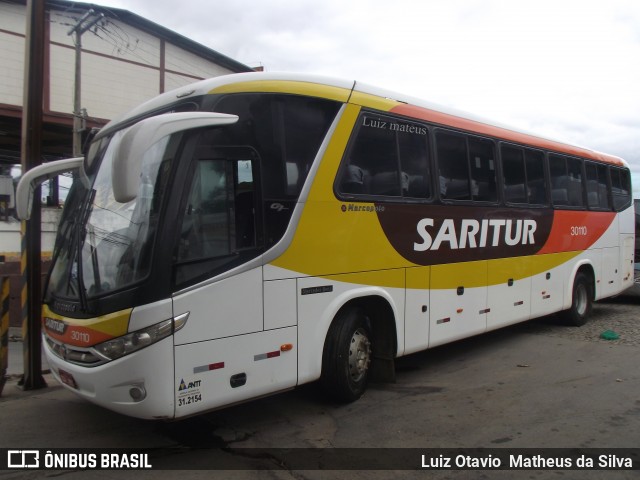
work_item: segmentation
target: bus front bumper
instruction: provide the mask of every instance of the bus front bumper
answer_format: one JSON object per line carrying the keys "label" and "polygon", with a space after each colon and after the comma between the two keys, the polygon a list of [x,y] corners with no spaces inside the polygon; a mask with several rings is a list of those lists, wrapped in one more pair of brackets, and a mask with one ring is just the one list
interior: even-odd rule
{"label": "bus front bumper", "polygon": [[53,374],[63,386],[86,400],[121,414],[144,419],[172,419],[175,414],[173,349],[173,335],[141,350],[107,363],[93,367],[82,366],[68,362],[55,354],[45,339],[43,342],[45,354]]}

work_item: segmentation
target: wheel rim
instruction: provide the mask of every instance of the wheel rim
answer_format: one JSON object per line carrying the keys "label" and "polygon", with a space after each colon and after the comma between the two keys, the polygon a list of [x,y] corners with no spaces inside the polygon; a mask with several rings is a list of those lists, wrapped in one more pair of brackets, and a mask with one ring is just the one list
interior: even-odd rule
{"label": "wheel rim", "polygon": [[351,339],[349,349],[349,373],[353,382],[359,382],[364,378],[368,369],[371,359],[371,344],[365,332],[362,328],[358,328],[354,333]]}
{"label": "wheel rim", "polygon": [[577,286],[575,294],[575,310],[578,315],[583,316],[586,314],[588,303],[588,294],[586,286],[583,283]]}

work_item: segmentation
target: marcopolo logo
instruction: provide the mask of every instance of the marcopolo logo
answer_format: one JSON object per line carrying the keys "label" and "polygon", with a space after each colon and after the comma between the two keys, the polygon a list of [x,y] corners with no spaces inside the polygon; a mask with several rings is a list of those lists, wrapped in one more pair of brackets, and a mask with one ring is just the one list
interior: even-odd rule
{"label": "marcopolo logo", "polygon": [[385,206],[381,205],[363,204],[355,204],[352,203],[348,204],[341,204],[341,212],[362,212],[373,213],[384,212]]}

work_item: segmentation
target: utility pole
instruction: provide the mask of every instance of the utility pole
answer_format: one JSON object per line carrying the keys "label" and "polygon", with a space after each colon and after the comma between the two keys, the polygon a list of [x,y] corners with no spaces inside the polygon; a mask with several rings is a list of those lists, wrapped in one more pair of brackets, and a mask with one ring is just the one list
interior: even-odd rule
{"label": "utility pole", "polygon": [[105,16],[101,13],[90,19],[96,13],[92,8],[84,14],[72,28],[68,31],[67,35],[75,34],[74,42],[75,44],[75,73],[74,96],[73,121],[73,157],[78,157],[82,156],[82,138],[81,134],[85,127],[86,117],[86,110],[81,108],[81,57],[82,45],[81,40],[82,34],[93,26]]}
{"label": "utility pole", "polygon": [[[22,221],[22,277],[25,284],[22,297],[23,325],[23,345],[24,373],[19,385],[26,390],[40,389],[47,386],[42,374],[41,351],[41,224],[40,187],[34,195],[32,214],[30,221]],[[23,104],[21,156],[22,168],[24,172],[41,164],[42,151],[43,103],[45,28],[45,0],[27,0],[27,21],[25,55],[24,100]]]}

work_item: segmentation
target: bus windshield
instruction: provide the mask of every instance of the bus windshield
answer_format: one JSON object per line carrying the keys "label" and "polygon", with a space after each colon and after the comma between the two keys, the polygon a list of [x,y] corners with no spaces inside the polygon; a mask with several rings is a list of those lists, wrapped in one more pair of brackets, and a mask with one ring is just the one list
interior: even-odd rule
{"label": "bus windshield", "polygon": [[[45,301],[59,311],[90,313],[103,312],[133,304],[137,288],[152,290],[151,297],[160,291],[157,280],[162,280],[164,289],[189,286],[248,261],[274,245],[283,237],[316,155],[339,109],[338,102],[292,95],[248,93],[206,97],[200,111],[235,115],[241,119],[236,123],[217,127],[192,128],[165,136],[144,151],[137,190],[131,201],[118,202],[112,184],[122,182],[122,170],[115,180],[113,173],[121,147],[127,150],[125,137],[136,124],[110,134],[98,135],[92,144],[84,165],[86,177],[76,180],[61,221]],[[174,228],[166,228],[167,213],[160,210],[185,203],[185,209],[173,213]],[[154,262],[154,255],[171,250],[174,256],[170,262]],[[146,283],[159,264],[168,265],[161,275]],[[122,294],[120,304],[110,296]],[[172,202],[165,200],[170,189]]]}
{"label": "bus windshield", "polygon": [[175,143],[170,136],[164,137],[147,151],[142,162],[142,175],[137,197],[128,203],[119,203],[115,200],[112,185],[112,163],[114,153],[126,129],[115,133],[111,138],[103,138],[91,151],[87,162],[90,171],[97,170],[93,175],[89,175],[90,188],[86,188],[80,180],[76,180],[70,201],[75,204],[70,205],[60,227],[61,236],[68,240],[60,243],[54,254],[53,264],[47,294],[78,301],[116,291],[140,280],[148,274],[150,266],[152,240],[156,230],[161,202],[167,183],[171,160],[170,146]]}

